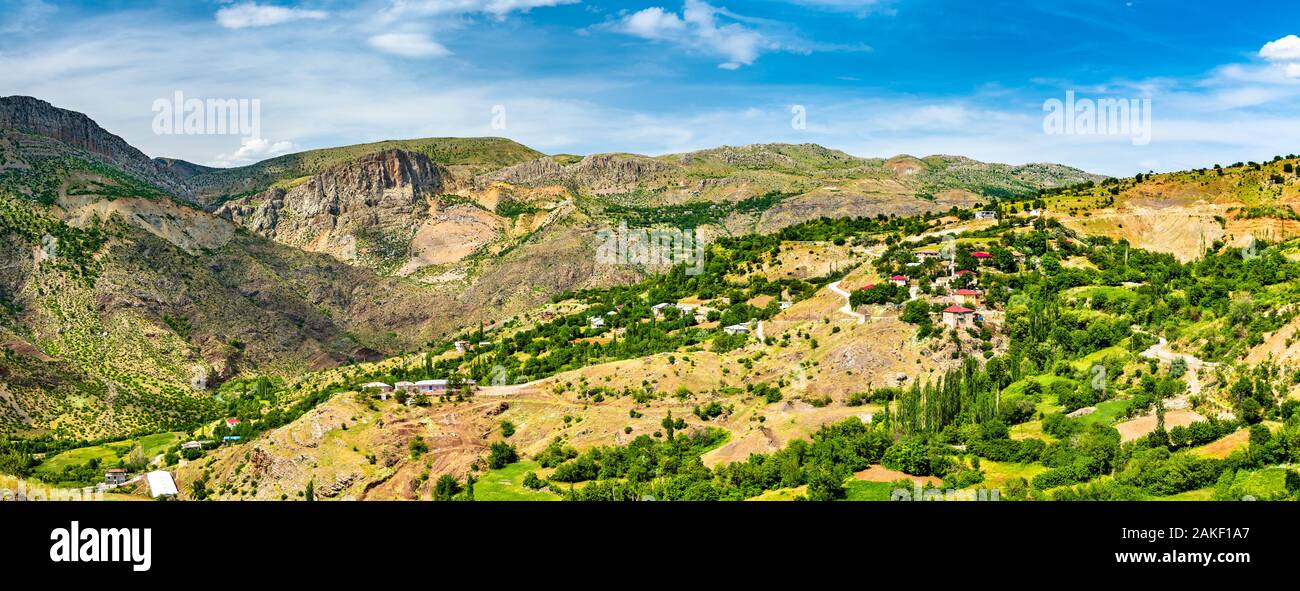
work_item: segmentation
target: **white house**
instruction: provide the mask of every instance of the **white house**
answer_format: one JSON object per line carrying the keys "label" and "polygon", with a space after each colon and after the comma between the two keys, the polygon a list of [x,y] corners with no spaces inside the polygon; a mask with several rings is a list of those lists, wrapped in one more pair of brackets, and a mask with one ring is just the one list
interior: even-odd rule
{"label": "white house", "polygon": [[792,301],[781,301],[780,304],[780,310],[785,310],[789,309],[794,305]]}
{"label": "white house", "polygon": [[363,391],[372,389],[377,390],[381,399],[387,401],[389,394],[394,390],[393,386],[380,382],[365,383],[361,388]]}
{"label": "white house", "polygon": [[932,250],[920,250],[915,253],[916,257],[921,261],[924,261],[939,258],[940,254],[938,251]]}
{"label": "white house", "polygon": [[395,384],[395,389],[407,392],[412,392],[416,389],[416,385],[412,382],[406,381],[400,381]]}
{"label": "white house", "polygon": [[667,308],[674,306],[670,303],[661,303],[651,307],[653,313],[657,316],[662,316]]}
{"label": "white house", "polygon": [[118,468],[108,470],[105,474],[105,484],[109,486],[119,486],[125,483],[129,477],[127,470]]}
{"label": "white house", "polygon": [[590,325],[592,329],[605,327],[606,323],[605,318],[598,316],[593,316],[589,318]]}
{"label": "white house", "polygon": [[414,385],[417,391],[424,393],[429,393],[446,390],[449,382],[448,380],[424,380],[416,382]]}
{"label": "white house", "polygon": [[737,324],[725,327],[724,332],[729,335],[733,335],[746,334],[750,332],[750,327],[748,323],[743,324]]}
{"label": "white house", "polygon": [[472,346],[470,342],[461,340],[463,341],[455,341],[454,345],[457,351],[462,354],[468,351]]}
{"label": "white house", "polygon": [[990,220],[997,219],[997,211],[978,211],[975,215],[976,219],[985,220]]}
{"label": "white house", "polygon": [[146,480],[152,497],[157,498],[167,496],[176,496],[178,492],[175,482],[171,474],[165,471],[153,471],[146,474]]}

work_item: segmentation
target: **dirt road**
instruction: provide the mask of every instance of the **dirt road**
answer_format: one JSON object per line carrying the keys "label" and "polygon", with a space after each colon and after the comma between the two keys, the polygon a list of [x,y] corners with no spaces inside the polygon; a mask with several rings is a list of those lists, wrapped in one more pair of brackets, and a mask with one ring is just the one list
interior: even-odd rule
{"label": "dirt road", "polygon": [[829,289],[845,299],[845,305],[838,310],[840,312],[856,319],[859,324],[866,324],[866,317],[862,314],[858,313],[853,310],[851,303],[851,294],[840,288],[841,281],[837,281],[829,285]]}

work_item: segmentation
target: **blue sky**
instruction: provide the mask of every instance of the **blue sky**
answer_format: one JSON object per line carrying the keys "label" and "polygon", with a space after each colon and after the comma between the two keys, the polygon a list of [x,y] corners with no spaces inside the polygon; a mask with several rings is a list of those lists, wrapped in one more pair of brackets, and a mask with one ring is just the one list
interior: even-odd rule
{"label": "blue sky", "polygon": [[[1290,2],[821,0],[437,0],[137,2],[59,2],[55,0],[0,0],[0,95],[28,94],[83,112],[151,155],[234,166],[290,151],[393,138],[501,135],[550,153],[636,152],[654,154],[759,142],[814,142],[862,156],[954,154],[1010,163],[1053,161],[1117,176],[1263,159],[1300,150],[1300,39],[1300,11]],[[255,98],[261,102],[261,136],[158,135],[151,128],[154,101],[178,92],[194,98]],[[1053,135],[1044,132],[1044,104],[1071,92],[1082,98],[1150,99],[1152,124],[1149,144],[1125,135]],[[806,126],[791,125],[795,105],[806,111]],[[495,107],[505,107],[504,128],[492,126]]]}

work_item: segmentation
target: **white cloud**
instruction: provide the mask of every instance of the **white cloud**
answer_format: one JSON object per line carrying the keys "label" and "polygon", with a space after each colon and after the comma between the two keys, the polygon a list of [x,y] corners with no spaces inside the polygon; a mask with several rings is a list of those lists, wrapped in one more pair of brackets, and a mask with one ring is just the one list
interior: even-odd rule
{"label": "white cloud", "polygon": [[1285,76],[1292,79],[1300,78],[1300,38],[1293,34],[1267,43],[1259,50],[1259,56],[1280,68]]}
{"label": "white cloud", "polygon": [[216,14],[216,20],[223,27],[233,29],[270,26],[300,20],[320,20],[326,18],[327,13],[323,11],[245,2],[221,8]]}
{"label": "white cloud", "polygon": [[447,16],[477,14],[490,14],[501,19],[513,12],[526,12],[536,8],[550,7],[577,3],[581,0],[394,0],[386,11],[388,18],[395,18],[417,16]]}
{"label": "white cloud", "polygon": [[774,38],[757,30],[749,28],[737,22],[720,23],[719,16],[736,21],[736,15],[700,0],[686,0],[680,16],[661,7],[651,7],[626,16],[616,25],[616,30],[626,34],[649,40],[674,43],[690,50],[720,57],[726,60],[718,66],[724,69],[732,70],[752,64],[765,51],[793,50]]}
{"label": "white cloud", "polygon": [[367,42],[373,47],[384,52],[405,57],[418,58],[444,57],[451,55],[451,51],[441,44],[433,40],[429,35],[420,33],[390,33],[371,36]]}
{"label": "white cloud", "polygon": [[1259,56],[1269,61],[1276,62],[1289,62],[1300,61],[1300,38],[1293,34],[1277,40],[1266,43],[1259,52]]}
{"label": "white cloud", "polygon": [[624,32],[647,39],[663,40],[684,33],[686,29],[685,22],[674,13],[666,11],[661,7],[651,7],[635,13],[627,17],[624,22]]}
{"label": "white cloud", "polygon": [[280,141],[272,142],[263,137],[241,138],[241,144],[238,150],[231,154],[218,154],[210,164],[223,167],[243,165],[290,153],[296,150],[297,146],[288,141]]}

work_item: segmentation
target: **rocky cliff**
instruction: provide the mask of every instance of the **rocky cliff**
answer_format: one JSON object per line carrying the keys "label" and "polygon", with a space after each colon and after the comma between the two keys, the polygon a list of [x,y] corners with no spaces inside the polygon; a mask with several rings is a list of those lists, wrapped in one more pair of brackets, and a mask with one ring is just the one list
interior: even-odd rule
{"label": "rocky cliff", "polygon": [[25,96],[0,97],[0,132],[9,133],[14,132],[49,138],[88,154],[104,163],[115,167],[164,188],[176,196],[189,199],[190,190],[172,175],[168,168],[153,160],[118,136],[107,131],[90,118],[82,113],[58,108],[45,101]]}
{"label": "rocky cliff", "polygon": [[276,187],[252,196],[228,202],[217,208],[217,214],[267,238],[308,251],[325,253],[345,262],[381,266],[393,259],[405,259],[411,238],[428,214],[432,201],[453,183],[450,172],[425,156],[398,150],[387,150],[336,166],[289,188]]}

